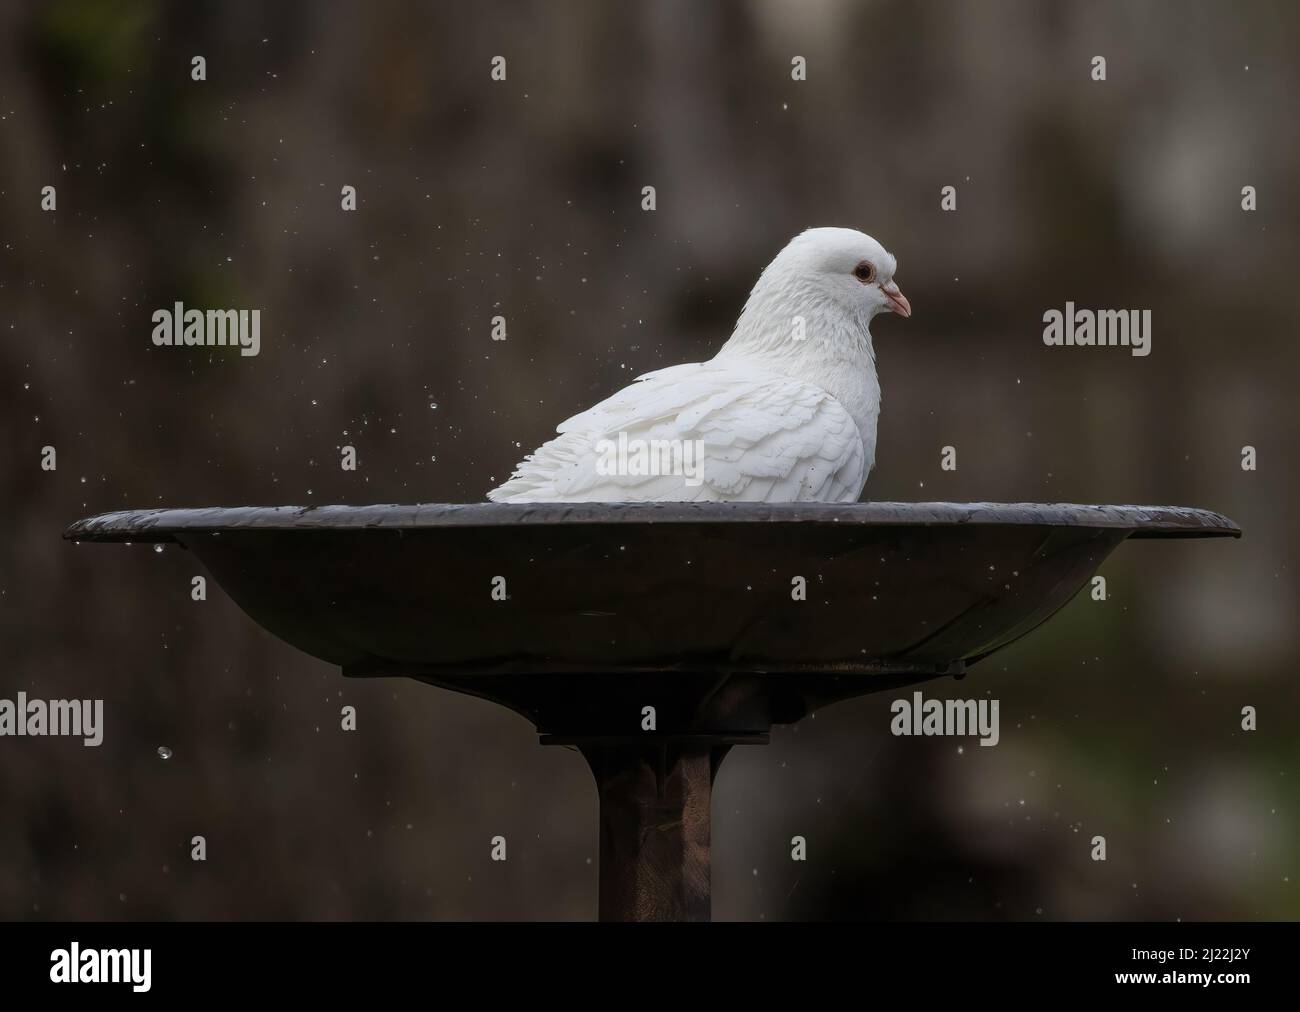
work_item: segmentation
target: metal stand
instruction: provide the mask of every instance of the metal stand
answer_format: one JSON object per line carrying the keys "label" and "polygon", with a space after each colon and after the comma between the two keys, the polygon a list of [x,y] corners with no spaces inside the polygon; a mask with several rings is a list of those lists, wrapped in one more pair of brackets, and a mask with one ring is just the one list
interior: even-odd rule
{"label": "metal stand", "polygon": [[[667,670],[630,673],[618,678],[592,673],[568,673],[544,680],[533,674],[486,674],[468,678],[416,675],[430,682],[504,703],[527,717],[541,730],[540,743],[578,748],[592,771],[599,797],[599,921],[710,921],[711,805],[713,782],[723,758],[735,744],[766,744],[772,724],[797,722],[813,705],[862,693],[864,682],[877,690],[896,684],[915,684],[920,672],[896,673],[880,671],[753,675],[724,672],[684,672]],[[647,701],[656,708],[657,730],[637,731]],[[947,667],[946,674],[963,670],[959,663]],[[923,673],[935,677],[933,667]]]}
{"label": "metal stand", "polygon": [[646,744],[590,743],[579,747],[591,768],[599,791],[600,850],[599,919],[603,921],[710,921],[711,792],[714,775],[730,746],[692,740],[669,740]]}

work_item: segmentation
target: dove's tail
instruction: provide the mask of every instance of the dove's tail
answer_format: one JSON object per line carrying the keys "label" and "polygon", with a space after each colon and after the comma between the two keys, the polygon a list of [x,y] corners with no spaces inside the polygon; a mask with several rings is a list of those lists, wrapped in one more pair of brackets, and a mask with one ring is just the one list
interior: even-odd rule
{"label": "dove's tail", "polygon": [[544,444],[533,453],[526,456],[509,480],[486,495],[490,501],[520,503],[565,501],[565,496],[560,490],[561,476],[570,477],[591,452],[591,440],[583,434],[570,431]]}

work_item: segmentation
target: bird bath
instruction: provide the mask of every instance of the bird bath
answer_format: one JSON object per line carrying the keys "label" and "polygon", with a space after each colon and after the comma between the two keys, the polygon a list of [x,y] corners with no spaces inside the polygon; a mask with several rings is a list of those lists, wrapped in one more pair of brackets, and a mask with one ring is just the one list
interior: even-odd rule
{"label": "bird bath", "polygon": [[600,798],[600,920],[708,920],[710,912],[710,814],[713,777],[732,745],[765,742],[772,725],[792,723],[829,702],[949,675],[962,678],[968,666],[1028,633],[1071,599],[1117,545],[1128,538],[1240,537],[1236,524],[1213,512],[1175,507],[938,503],[411,505],[146,510],[105,514],[76,522],[64,534],[71,541],[176,543],[194,552],[240,607],[274,635],[355,677],[402,675],[505,705],[533,721],[544,743],[576,746],[592,768]]}

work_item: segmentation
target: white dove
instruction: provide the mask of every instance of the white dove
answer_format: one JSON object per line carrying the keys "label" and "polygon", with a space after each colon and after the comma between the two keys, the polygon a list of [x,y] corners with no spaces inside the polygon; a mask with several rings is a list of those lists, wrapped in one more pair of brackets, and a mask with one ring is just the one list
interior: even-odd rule
{"label": "white dove", "polygon": [[511,479],[487,495],[498,502],[767,501],[855,502],[875,461],[880,390],[869,323],[877,313],[887,310],[909,318],[912,308],[894,280],[896,259],[870,236],[849,228],[812,228],[793,238],[765,269],[750,294],[729,340],[711,361],[674,366],[645,374],[612,396],[557,426],[558,436],[523,459]]}

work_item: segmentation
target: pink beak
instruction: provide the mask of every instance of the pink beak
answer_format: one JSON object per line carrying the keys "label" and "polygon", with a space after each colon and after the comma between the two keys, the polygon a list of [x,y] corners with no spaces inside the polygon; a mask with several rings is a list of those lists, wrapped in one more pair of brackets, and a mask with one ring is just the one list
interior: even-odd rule
{"label": "pink beak", "polygon": [[889,284],[882,286],[882,290],[887,297],[891,311],[905,318],[909,318],[912,314],[910,303],[902,293],[897,283],[891,280]]}

